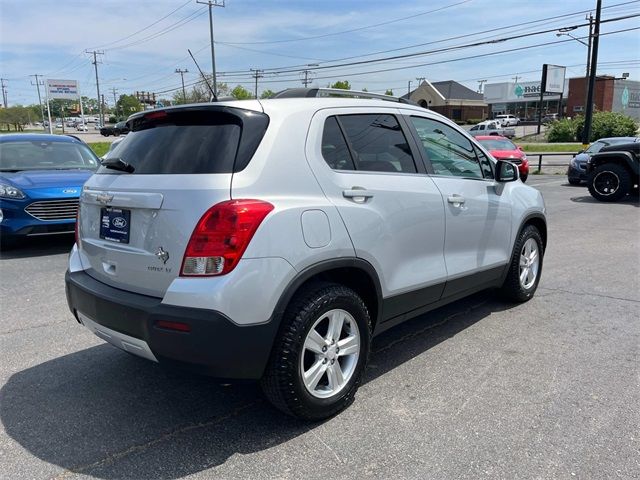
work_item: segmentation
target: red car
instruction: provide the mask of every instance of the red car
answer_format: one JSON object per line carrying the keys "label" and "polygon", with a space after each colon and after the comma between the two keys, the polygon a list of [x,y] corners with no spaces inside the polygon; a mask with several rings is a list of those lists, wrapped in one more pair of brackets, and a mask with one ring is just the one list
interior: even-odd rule
{"label": "red car", "polygon": [[496,160],[504,160],[517,164],[522,182],[526,182],[529,172],[529,163],[525,153],[522,151],[521,147],[517,146],[507,138],[500,136],[478,136],[474,138],[487,149]]}

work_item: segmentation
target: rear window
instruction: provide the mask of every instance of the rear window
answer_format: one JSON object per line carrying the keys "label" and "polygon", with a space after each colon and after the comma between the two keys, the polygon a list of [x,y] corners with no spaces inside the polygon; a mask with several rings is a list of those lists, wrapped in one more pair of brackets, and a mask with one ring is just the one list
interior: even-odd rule
{"label": "rear window", "polygon": [[[175,111],[155,111],[128,121],[131,132],[111,151],[107,154],[106,158],[119,158],[134,167],[134,174],[209,174],[230,173],[241,170],[246,167],[258,146],[266,130],[269,118],[264,114],[225,107],[189,109]],[[98,173],[117,173],[116,171],[102,167]]]}

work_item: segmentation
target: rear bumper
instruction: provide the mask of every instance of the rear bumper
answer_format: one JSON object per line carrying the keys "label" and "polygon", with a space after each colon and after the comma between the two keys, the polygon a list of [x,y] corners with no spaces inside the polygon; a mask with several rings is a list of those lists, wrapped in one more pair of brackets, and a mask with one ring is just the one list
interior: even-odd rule
{"label": "rear bumper", "polygon": [[[162,299],[120,290],[101,283],[82,271],[67,272],[65,277],[67,301],[78,322],[85,322],[87,327],[102,338],[124,350],[166,365],[172,365],[193,370],[199,373],[226,379],[259,379],[263,374],[277,330],[277,322],[272,320],[262,324],[240,327],[218,311],[162,304]],[[189,325],[190,332],[181,332],[158,327],[158,321],[180,322]]]}

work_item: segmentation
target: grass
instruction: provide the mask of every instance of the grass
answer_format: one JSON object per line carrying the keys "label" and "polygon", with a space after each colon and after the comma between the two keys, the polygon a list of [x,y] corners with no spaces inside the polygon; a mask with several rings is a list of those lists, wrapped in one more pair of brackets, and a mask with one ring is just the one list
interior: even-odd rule
{"label": "grass", "polygon": [[110,143],[108,142],[95,142],[93,143],[88,143],[89,146],[94,152],[98,157],[100,157],[107,153],[108,149],[109,149]]}
{"label": "grass", "polygon": [[577,152],[582,149],[582,143],[523,143],[520,144],[525,152],[566,152],[573,153]]}

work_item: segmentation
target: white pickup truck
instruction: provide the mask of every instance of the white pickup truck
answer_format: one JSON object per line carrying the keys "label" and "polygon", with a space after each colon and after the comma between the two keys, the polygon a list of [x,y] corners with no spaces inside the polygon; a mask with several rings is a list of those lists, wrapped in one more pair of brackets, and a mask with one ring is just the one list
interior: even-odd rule
{"label": "white pickup truck", "polygon": [[488,121],[482,122],[472,127],[468,132],[473,136],[482,136],[486,135],[503,136],[509,138],[514,138],[516,134],[514,128],[503,128],[499,121],[495,120],[490,120]]}

